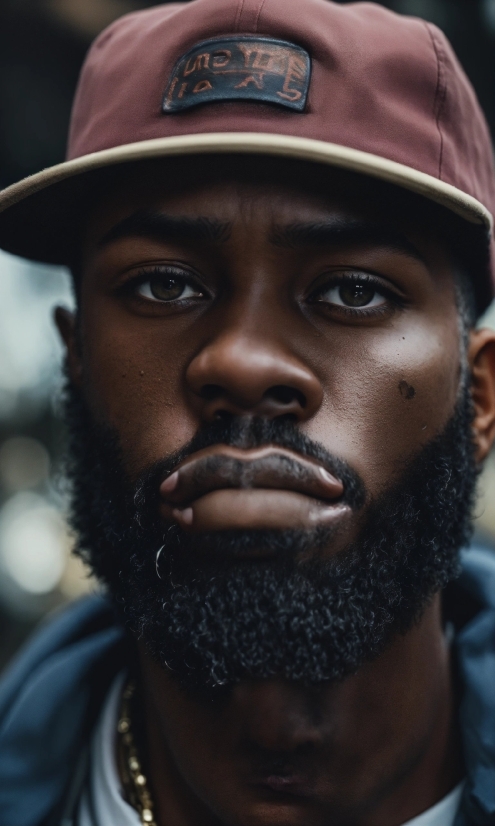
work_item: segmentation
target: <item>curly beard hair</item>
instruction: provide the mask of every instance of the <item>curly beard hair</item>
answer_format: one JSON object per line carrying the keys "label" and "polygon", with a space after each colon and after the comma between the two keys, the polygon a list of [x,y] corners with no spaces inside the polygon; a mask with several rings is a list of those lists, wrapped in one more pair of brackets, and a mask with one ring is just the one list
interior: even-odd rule
{"label": "curly beard hair", "polygon": [[[301,433],[292,422],[276,420],[224,421],[205,427],[185,448],[150,468],[134,482],[126,477],[117,436],[111,429],[96,422],[76,389],[68,384],[65,403],[69,437],[68,475],[72,485],[72,524],[78,536],[77,552],[105,585],[123,621],[184,689],[212,699],[242,680],[260,680],[277,677],[310,685],[342,679],[381,654],[394,633],[405,633],[418,620],[435,593],[459,574],[459,550],[469,542],[477,474],[471,428],[473,414],[469,387],[464,390],[447,425],[409,465],[403,476],[373,502],[356,473]],[[321,553],[332,540],[332,530],[302,531],[242,531],[187,535],[176,524],[166,524],[158,517],[158,485],[177,462],[194,451],[218,442],[246,448],[272,443],[318,459],[343,479],[348,503],[357,510],[366,504],[365,523],[356,542],[330,558]],[[237,552],[247,548],[266,548],[274,554],[268,559],[241,561]],[[311,549],[311,559],[300,560]]]}

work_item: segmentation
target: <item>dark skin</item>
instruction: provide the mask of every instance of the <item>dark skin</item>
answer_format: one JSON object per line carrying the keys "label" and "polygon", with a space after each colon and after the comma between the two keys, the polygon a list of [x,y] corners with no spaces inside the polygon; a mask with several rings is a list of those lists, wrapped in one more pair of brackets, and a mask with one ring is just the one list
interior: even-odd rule
{"label": "dark skin", "polygon": [[[304,432],[357,471],[366,485],[369,501],[395,481],[411,459],[451,418],[459,391],[462,357],[454,266],[446,247],[427,227],[393,210],[368,207],[360,188],[328,173],[323,194],[318,179],[289,184],[290,175],[275,171],[268,177],[217,172],[178,177],[172,185],[165,169],[158,164],[144,174],[130,175],[104,197],[90,215],[83,247],[78,318],[58,309],[57,323],[66,345],[71,379],[81,387],[94,414],[118,431],[130,478],[188,442],[203,424],[220,415],[292,416]],[[214,704],[185,695],[166,672],[140,648],[147,756],[158,821],[161,826],[398,826],[432,806],[455,786],[462,774],[449,655],[442,627],[439,595],[408,634],[395,637],[383,655],[340,684],[310,689],[276,680],[238,685],[225,701]],[[356,537],[367,511],[328,508],[332,482],[312,479],[318,490],[313,496],[259,480],[250,488],[212,486],[209,491],[196,490],[187,466],[161,487],[162,514],[189,530],[307,526],[333,518],[337,528],[327,555],[335,554]],[[468,356],[476,414],[473,433],[480,463],[486,457],[495,436],[495,333],[481,329],[471,332]],[[337,238],[334,226],[346,227]]]}

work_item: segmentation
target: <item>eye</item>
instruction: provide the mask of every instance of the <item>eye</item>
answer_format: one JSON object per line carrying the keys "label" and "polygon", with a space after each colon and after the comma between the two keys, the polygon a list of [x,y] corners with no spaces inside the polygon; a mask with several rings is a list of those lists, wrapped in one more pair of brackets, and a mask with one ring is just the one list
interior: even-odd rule
{"label": "eye", "polygon": [[205,292],[194,278],[178,270],[170,269],[157,270],[142,276],[136,290],[137,295],[155,302],[170,303],[192,299],[205,297]]}
{"label": "eye", "polygon": [[337,283],[328,284],[321,288],[313,296],[313,300],[322,303],[355,310],[364,309],[377,309],[387,305],[388,299],[385,294],[385,288],[381,288],[375,280],[367,276],[350,275],[349,277],[341,277]]}

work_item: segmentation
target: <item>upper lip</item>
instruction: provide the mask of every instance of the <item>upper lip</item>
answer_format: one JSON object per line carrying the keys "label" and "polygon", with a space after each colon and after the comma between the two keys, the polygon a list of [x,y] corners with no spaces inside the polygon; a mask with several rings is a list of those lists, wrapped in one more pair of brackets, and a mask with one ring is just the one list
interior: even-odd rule
{"label": "upper lip", "polygon": [[161,485],[161,494],[170,503],[180,508],[214,490],[229,488],[267,488],[292,491],[325,501],[333,502],[341,498],[344,492],[343,483],[314,459],[304,457],[293,451],[279,446],[271,445],[250,449],[243,449],[225,445],[216,445],[196,452],[180,463]]}

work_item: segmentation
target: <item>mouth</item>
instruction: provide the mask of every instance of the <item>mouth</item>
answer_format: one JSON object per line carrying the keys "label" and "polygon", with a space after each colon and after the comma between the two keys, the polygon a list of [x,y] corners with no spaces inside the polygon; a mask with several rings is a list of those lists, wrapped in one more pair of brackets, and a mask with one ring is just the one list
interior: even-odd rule
{"label": "mouth", "polygon": [[309,797],[313,795],[314,791],[314,773],[298,767],[288,765],[281,767],[272,766],[271,771],[268,766],[255,774],[254,783],[253,785],[262,791],[274,794],[278,797],[290,796],[301,797]]}
{"label": "mouth", "polygon": [[304,777],[295,774],[287,775],[281,775],[273,774],[261,779],[257,785],[261,788],[279,795],[285,795],[301,797],[309,797],[311,793],[311,789],[309,784]]}
{"label": "mouth", "polygon": [[288,449],[270,445],[248,450],[222,445],[217,445],[197,452],[179,464],[160,486],[161,513],[164,518],[174,521],[187,531],[311,529],[336,525],[351,509],[343,500],[344,486],[342,482],[314,459],[304,457]]}

